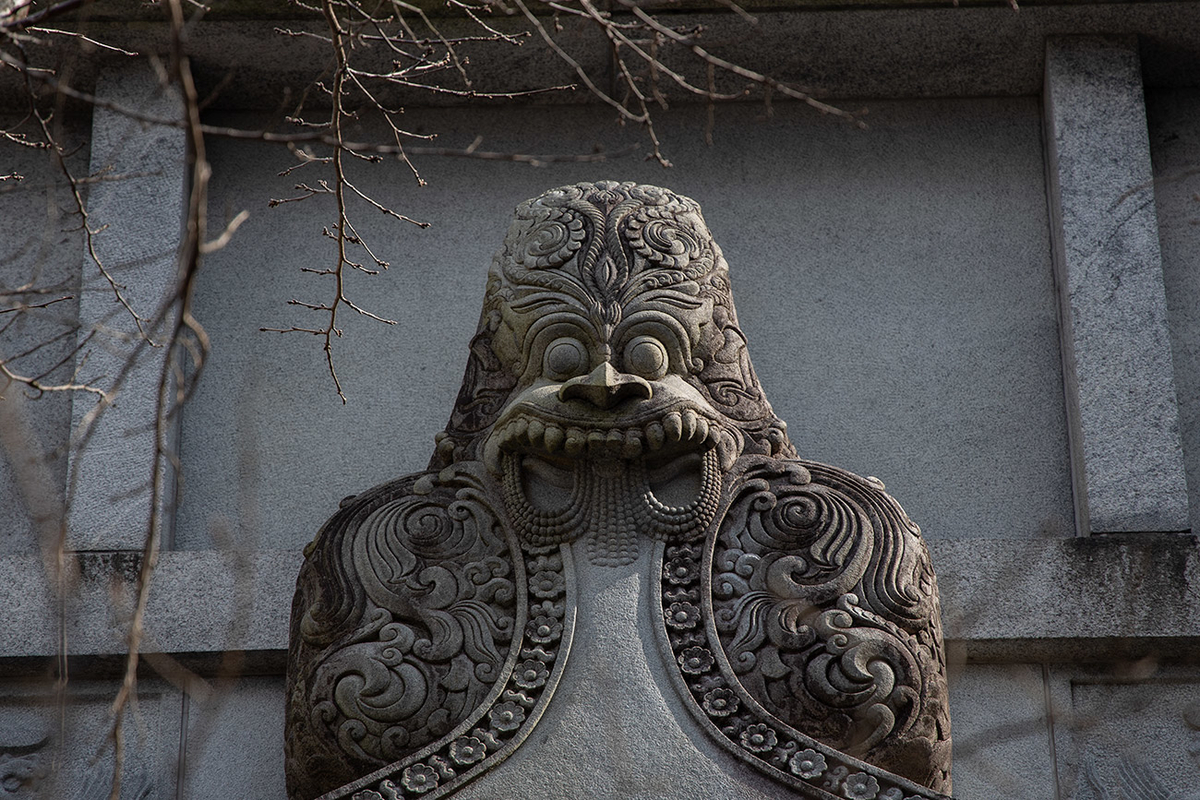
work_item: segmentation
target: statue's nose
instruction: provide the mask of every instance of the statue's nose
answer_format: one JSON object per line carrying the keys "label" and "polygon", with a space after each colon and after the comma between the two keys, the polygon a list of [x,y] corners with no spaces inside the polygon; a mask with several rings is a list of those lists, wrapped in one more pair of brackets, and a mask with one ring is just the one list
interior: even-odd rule
{"label": "statue's nose", "polygon": [[582,399],[599,408],[605,409],[622,401],[631,398],[646,400],[652,398],[652,388],[648,382],[640,377],[618,372],[606,360],[589,374],[572,378],[565,382],[558,392],[559,400]]}

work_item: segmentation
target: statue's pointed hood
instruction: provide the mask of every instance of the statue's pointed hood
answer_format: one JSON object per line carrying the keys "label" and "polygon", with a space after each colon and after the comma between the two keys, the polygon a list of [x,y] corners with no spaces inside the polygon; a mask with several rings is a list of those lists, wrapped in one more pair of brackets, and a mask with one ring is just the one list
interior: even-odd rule
{"label": "statue's pointed hood", "polygon": [[[555,188],[519,205],[504,242],[490,269],[483,309],[456,405],[430,465],[435,469],[463,460],[487,459],[503,449],[541,449],[566,456],[640,457],[667,449],[717,448],[726,462],[742,454],[795,455],[782,422],[773,412],[754,373],[732,301],[727,265],[694,200],[659,187],[606,181]],[[588,424],[575,412],[587,406]],[[674,414],[680,417],[684,430],[676,432]],[[607,444],[595,443],[602,432]]]}

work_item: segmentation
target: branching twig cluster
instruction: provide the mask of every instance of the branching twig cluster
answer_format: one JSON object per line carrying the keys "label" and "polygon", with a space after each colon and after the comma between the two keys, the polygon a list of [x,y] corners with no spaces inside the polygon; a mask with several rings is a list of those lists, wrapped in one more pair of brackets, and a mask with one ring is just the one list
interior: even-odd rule
{"label": "branching twig cluster", "polygon": [[[298,195],[270,200],[271,207],[327,196],[334,200],[334,222],[322,232],[337,243],[333,267],[302,267],[303,271],[333,279],[329,299],[318,302],[291,299],[289,304],[322,314],[322,324],[267,328],[262,331],[309,334],[320,337],[327,368],[339,397],[346,399],[336,368],[332,342],[342,334],[337,317],[343,308],[390,325],[396,322],[364,309],[346,295],[348,270],[374,275],[390,266],[362,237],[351,221],[356,208],[369,209],[417,226],[427,227],[364,192],[350,175],[354,163],[380,163],[386,155],[404,162],[418,187],[426,184],[412,158],[433,155],[510,161],[538,165],[556,161],[600,161],[606,154],[552,156],[480,150],[481,137],[463,151],[415,143],[432,138],[406,129],[399,120],[403,109],[389,105],[388,98],[414,90],[460,97],[512,100],[533,94],[576,89],[576,84],[502,92],[481,91],[471,77],[468,58],[458,52],[461,45],[528,46],[539,41],[572,70],[589,93],[615,111],[619,123],[642,126],[649,140],[653,158],[665,167],[670,166],[654,124],[654,111],[668,108],[664,80],[709,104],[708,137],[710,141],[714,103],[746,98],[758,90],[769,109],[773,95],[805,102],[819,111],[855,120],[852,116],[781,81],[718,56],[702,46],[704,28],[669,25],[629,0],[619,0],[620,14],[601,9],[591,0],[496,0],[480,3],[448,1],[479,29],[477,34],[446,37],[422,9],[401,0],[368,5],[360,0],[322,0],[318,7],[297,0],[299,7],[321,14],[325,29],[279,28],[281,35],[314,39],[327,44],[333,57],[332,76],[316,85],[318,95],[328,100],[328,117],[317,120],[298,109],[289,117],[304,133],[283,135],[298,162],[282,172],[325,170],[325,178],[294,184]],[[571,53],[560,35],[563,17],[579,20],[607,42],[612,57],[602,74]],[[346,141],[346,125],[373,114],[385,123],[391,142],[367,148]],[[386,53],[390,67],[362,66],[381,49]],[[718,75],[739,84],[734,91],[717,91]],[[329,155],[317,155],[301,142],[329,146]],[[731,1],[729,5],[751,26],[758,21]],[[513,19],[524,20],[530,28],[505,33]],[[702,86],[684,73],[698,68],[703,74]],[[237,135],[206,128],[206,134]]]}
{"label": "branching twig cluster", "polygon": [[[23,391],[35,398],[47,393],[93,394],[97,401],[82,418],[71,437],[71,447],[78,453],[86,448],[105,414],[127,386],[129,376],[151,353],[162,353],[155,404],[153,461],[149,478],[151,512],[147,523],[133,614],[128,633],[125,677],[111,708],[112,722],[109,734],[115,761],[109,796],[113,800],[120,798],[125,756],[125,724],[135,696],[144,620],[167,508],[164,500],[169,477],[164,465],[178,466],[177,454],[172,451],[170,433],[177,414],[194,389],[208,350],[208,337],[191,312],[191,297],[202,254],[227,242],[240,217],[212,243],[205,240],[208,171],[198,101],[186,55],[180,49],[183,15],[179,0],[169,0],[170,19],[175,45],[166,78],[182,101],[181,127],[187,132],[188,160],[191,168],[189,205],[178,251],[178,278],[174,290],[154,309],[138,309],[126,298],[126,289],[100,257],[96,238],[109,232],[91,222],[84,186],[98,181],[130,179],[139,175],[110,175],[107,168],[94,175],[78,178],[68,165],[69,152],[55,123],[62,109],[45,110],[37,103],[37,84],[59,80],[51,73],[29,68],[25,50],[28,34],[17,36],[1,28],[14,52],[0,52],[7,66],[15,66],[27,82],[30,105],[25,117],[2,133],[10,143],[47,150],[58,172],[60,184],[66,187],[90,267],[104,278],[112,297],[132,323],[132,336],[110,327],[81,331],[77,321],[18,354],[2,354],[0,394]],[[33,280],[0,293],[0,316],[9,317],[0,327],[0,334],[32,312],[76,298],[61,287],[40,286]],[[66,508],[57,511],[57,536],[48,544],[47,563],[55,566],[54,582],[63,599],[71,589],[69,576],[78,575],[68,537]],[[105,335],[125,344],[127,355],[115,375],[85,380],[80,378],[90,350]],[[43,348],[74,338],[75,342],[64,357],[33,375],[17,372],[18,363]],[[68,678],[65,633],[60,630],[59,691],[64,689]],[[79,458],[69,472],[65,498],[69,505],[79,479]],[[69,379],[51,378],[67,366],[73,367]],[[33,133],[17,130],[33,121]],[[41,31],[28,25],[13,25],[25,31]],[[60,104],[68,93],[58,93]]]}

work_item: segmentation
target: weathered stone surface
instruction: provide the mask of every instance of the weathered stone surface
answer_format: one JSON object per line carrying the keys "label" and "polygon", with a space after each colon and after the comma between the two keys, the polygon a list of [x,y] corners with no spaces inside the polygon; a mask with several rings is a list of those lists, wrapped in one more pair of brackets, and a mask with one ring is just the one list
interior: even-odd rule
{"label": "weathered stone surface", "polygon": [[[112,684],[75,679],[63,697],[56,693],[53,683],[7,684],[0,688],[0,779],[5,800],[44,800],[64,798],[71,800],[104,800],[111,797],[114,767],[114,748],[110,737]],[[175,797],[176,760],[179,750],[181,697],[176,689],[159,681],[145,681],[140,690],[136,710],[126,708],[124,731],[124,763],[119,800],[146,800]]]}
{"label": "weathered stone surface", "polygon": [[1147,94],[1147,105],[1151,150],[1154,164],[1155,196],[1178,398],[1193,530],[1200,530],[1200,225],[1196,224],[1200,216],[1200,175],[1194,168],[1200,161],[1200,91],[1193,89]]}
{"label": "weathered stone surface", "polygon": [[1189,528],[1186,488],[1146,122],[1136,37],[1064,37],[1051,39],[1047,46],[1045,94],[1049,183],[1062,321],[1064,368],[1073,457],[1077,527],[1082,532],[1181,531]]}
{"label": "weathered stone surface", "polygon": [[[88,201],[91,227],[102,230],[94,238],[96,256],[119,288],[124,304],[86,251],[78,253],[84,265],[79,311],[80,333],[79,379],[115,392],[116,401],[98,421],[86,449],[73,453],[72,467],[78,470],[78,485],[69,510],[70,545],[77,550],[141,549],[150,515],[150,486],[155,448],[155,421],[164,349],[148,346],[141,333],[162,339],[152,322],[175,288],[177,243],[184,209],[186,160],[184,131],[166,126],[149,127],[100,106],[94,108],[90,174],[110,177],[92,184]],[[157,73],[140,63],[102,73],[95,90],[100,98],[164,119],[178,114],[179,99],[159,84]],[[95,395],[76,393],[71,420],[76,427],[95,408]],[[136,355],[135,365],[125,374],[126,362]]]}
{"label": "weathered stone surface", "polygon": [[1052,727],[1047,710],[1042,666],[1018,662],[1006,664],[952,664],[950,684],[951,709],[954,722],[955,796],[967,800],[997,798],[1028,800],[1055,800],[1055,764],[1048,750]]}
{"label": "weathered stone surface", "polygon": [[[920,532],[878,482],[799,458],[759,387],[734,310],[726,265],[693,201],[657,187],[603,182],[561,187],[520,205],[492,271],[461,391],[428,470],[347,499],[307,550],[293,605],[288,676],[287,775],[292,798],[449,794],[508,757],[530,735],[561,682],[573,639],[606,634],[577,624],[576,560],[603,590],[599,569],[628,567],[651,550],[647,598],[652,621],[634,635],[657,640],[670,685],[693,719],[690,736],[707,735],[736,759],[801,796],[933,797],[950,788],[950,742],[940,615],[933,572]],[[726,796],[728,785],[687,786],[705,796]]]}
{"label": "weathered stone surface", "polygon": [[1152,653],[1182,655],[1196,650],[1200,600],[1193,587],[1200,584],[1200,550],[1193,535],[1139,533],[1025,542],[1018,546],[1006,541],[936,542],[933,549],[941,586],[947,638],[961,640],[972,657],[1011,660],[1036,658],[1054,661],[1118,659],[1128,655],[1139,657]]}
{"label": "weathered stone surface", "polygon": [[1151,658],[1106,669],[1059,670],[1056,677],[1067,686],[1055,725],[1062,754],[1061,782],[1073,800],[1105,800],[1112,797],[1145,798],[1149,800],[1187,799],[1195,796],[1195,777],[1200,769],[1200,682],[1193,667],[1161,665]]}
{"label": "weathered stone surface", "polygon": [[284,697],[282,675],[214,681],[204,693],[195,693],[186,699],[185,714],[186,728],[183,732],[180,797],[189,800],[208,800],[229,795],[235,786],[234,796],[251,800],[281,798],[285,796],[283,768],[283,739]]}

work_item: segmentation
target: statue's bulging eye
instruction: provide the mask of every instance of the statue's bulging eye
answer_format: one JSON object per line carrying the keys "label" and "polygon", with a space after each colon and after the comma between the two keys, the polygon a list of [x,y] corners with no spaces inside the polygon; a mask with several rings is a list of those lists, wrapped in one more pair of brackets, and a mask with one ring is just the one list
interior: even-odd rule
{"label": "statue's bulging eye", "polygon": [[543,360],[543,373],[546,378],[558,381],[563,381],[576,376],[585,372],[588,362],[587,351],[583,344],[573,338],[565,337],[553,341],[545,350]]}
{"label": "statue's bulging eye", "polygon": [[649,380],[661,379],[666,373],[669,362],[667,351],[663,344],[654,337],[644,335],[633,338],[625,347],[624,364],[627,371]]}

